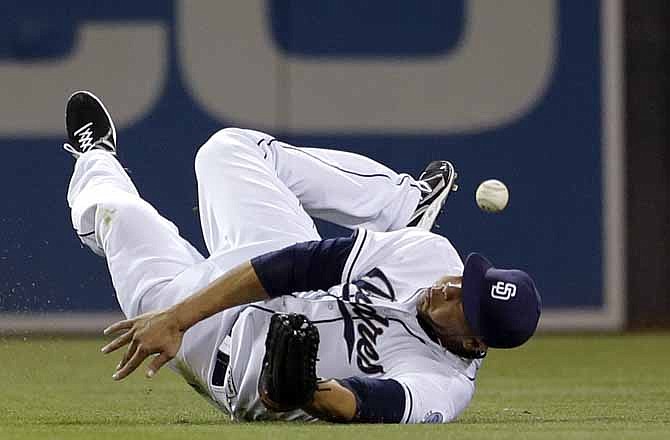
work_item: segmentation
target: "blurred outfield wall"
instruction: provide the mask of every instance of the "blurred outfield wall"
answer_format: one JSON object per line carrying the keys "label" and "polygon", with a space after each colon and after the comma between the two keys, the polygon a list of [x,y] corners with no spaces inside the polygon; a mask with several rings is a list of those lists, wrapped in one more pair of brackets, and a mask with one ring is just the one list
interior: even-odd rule
{"label": "blurred outfield wall", "polygon": [[[460,191],[450,200],[437,232],[450,238],[464,257],[473,250],[487,253],[498,266],[520,266],[535,275],[545,305],[542,328],[619,328],[623,325],[625,279],[623,235],[620,2],[520,0],[317,2],[308,1],[250,0],[243,2],[190,1],[92,2],[72,0],[65,6],[46,1],[0,6],[0,186],[4,202],[0,217],[0,328],[100,329],[118,309],[104,261],[81,248],[70,226],[65,194],[72,162],[59,148],[64,139],[63,116],[65,98],[76,89],[90,89],[103,96],[118,124],[121,156],[144,197],[181,228],[182,234],[204,252],[199,229],[193,160],[196,149],[218,128],[232,125],[264,130],[297,145],[338,147],[366,154],[397,169],[417,174],[430,159],[452,159],[460,172]],[[512,201],[503,215],[483,214],[474,204],[474,191],[479,181],[495,177],[508,183]],[[341,232],[330,226],[322,225],[324,236]]]}

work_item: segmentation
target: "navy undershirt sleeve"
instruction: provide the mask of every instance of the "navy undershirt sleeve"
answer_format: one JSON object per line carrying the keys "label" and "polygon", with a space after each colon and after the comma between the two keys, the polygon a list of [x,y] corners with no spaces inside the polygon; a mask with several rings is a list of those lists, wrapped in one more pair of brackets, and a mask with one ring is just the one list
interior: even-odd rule
{"label": "navy undershirt sleeve", "polygon": [[354,245],[356,233],[349,237],[299,243],[280,250],[267,253],[251,259],[251,263],[267,294],[272,298],[293,293],[321,289],[325,290],[340,283],[345,263]]}
{"label": "navy undershirt sleeve", "polygon": [[356,414],[353,421],[363,423],[400,423],[405,411],[405,393],[401,384],[393,379],[379,379],[364,377],[351,377],[343,379],[337,379],[338,383],[348,389],[354,394],[357,404]]}

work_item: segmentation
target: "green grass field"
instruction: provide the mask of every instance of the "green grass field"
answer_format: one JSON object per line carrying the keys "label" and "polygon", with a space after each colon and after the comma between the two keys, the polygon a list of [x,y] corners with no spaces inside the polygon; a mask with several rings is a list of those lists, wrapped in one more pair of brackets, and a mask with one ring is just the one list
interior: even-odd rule
{"label": "green grass field", "polygon": [[617,439],[669,439],[670,433],[670,334],[616,336],[582,335],[537,337],[521,349],[491,352],[481,371],[475,400],[458,421],[449,425],[388,426],[266,423],[232,424],[197,395],[177,376],[166,370],[150,381],[138,375],[122,383],[112,382],[111,375],[119,356],[99,354],[102,339],[80,339],[16,337],[0,339],[0,439],[226,439],[340,439],[355,440],[367,438],[415,440],[422,439],[578,439],[582,438]]}

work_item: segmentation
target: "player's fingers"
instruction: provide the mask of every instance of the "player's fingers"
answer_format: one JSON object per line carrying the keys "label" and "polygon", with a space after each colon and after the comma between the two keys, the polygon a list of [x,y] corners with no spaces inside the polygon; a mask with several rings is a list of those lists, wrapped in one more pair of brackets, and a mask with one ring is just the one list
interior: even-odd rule
{"label": "player's fingers", "polygon": [[130,343],[121,360],[118,364],[116,368],[117,371],[121,369],[128,361],[134,354],[137,348],[138,343],[136,340],[132,340]]}
{"label": "player's fingers", "polygon": [[133,339],[130,344],[121,361],[117,367],[117,370],[120,370],[131,358],[135,353],[139,344],[138,340]]}
{"label": "player's fingers", "polygon": [[160,368],[172,359],[172,356],[170,356],[166,353],[161,353],[160,355],[155,357],[151,362],[148,367],[146,375],[148,378],[152,378]]}
{"label": "player's fingers", "polygon": [[102,348],[101,347],[101,352],[107,354],[112,352],[124,346],[130,342],[133,337],[134,333],[132,330],[125,333],[118,337],[108,344]]}
{"label": "player's fingers", "polygon": [[103,332],[104,335],[109,335],[118,332],[118,331],[132,328],[135,322],[135,318],[131,320],[125,320],[117,322],[113,324],[106,328]]}
{"label": "player's fingers", "polygon": [[117,381],[125,378],[139,367],[146,357],[150,354],[146,351],[139,345],[135,352],[127,363],[119,370],[113,374],[112,378]]}

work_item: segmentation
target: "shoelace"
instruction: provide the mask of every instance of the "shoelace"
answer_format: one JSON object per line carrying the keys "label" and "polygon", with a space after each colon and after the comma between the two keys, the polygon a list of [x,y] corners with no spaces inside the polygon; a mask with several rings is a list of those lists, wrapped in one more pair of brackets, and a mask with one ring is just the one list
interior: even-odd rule
{"label": "shoelace", "polygon": [[106,139],[109,137],[109,133],[103,137],[94,142],[93,141],[93,132],[90,128],[93,123],[89,122],[74,132],[74,136],[79,136],[79,141],[80,147],[78,149],[68,143],[64,143],[63,148],[64,150],[69,152],[76,157],[78,157],[82,154],[89,151],[99,145],[104,145],[107,150],[114,152],[114,146]]}
{"label": "shoelace", "polygon": [[443,174],[444,173],[440,172],[428,177],[426,177],[420,180],[420,182],[424,183],[433,190],[436,185],[432,185],[428,182],[431,182],[435,180],[443,180],[444,178]]}
{"label": "shoelace", "polygon": [[433,189],[427,181],[423,180],[420,180],[416,181],[422,193],[422,197],[424,197],[429,194],[432,193]]}

